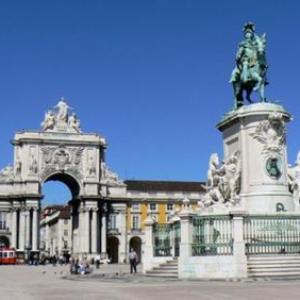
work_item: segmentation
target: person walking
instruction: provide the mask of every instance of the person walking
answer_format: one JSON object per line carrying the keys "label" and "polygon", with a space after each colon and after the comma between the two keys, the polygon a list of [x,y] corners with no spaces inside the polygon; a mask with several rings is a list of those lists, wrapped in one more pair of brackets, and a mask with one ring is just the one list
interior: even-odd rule
{"label": "person walking", "polygon": [[100,263],[101,257],[98,253],[95,258],[96,269],[99,269],[100,265]]}
{"label": "person walking", "polygon": [[137,254],[132,247],[130,250],[129,256],[130,266],[130,271],[131,275],[134,271],[135,274],[137,272],[137,268],[136,267],[138,259]]}

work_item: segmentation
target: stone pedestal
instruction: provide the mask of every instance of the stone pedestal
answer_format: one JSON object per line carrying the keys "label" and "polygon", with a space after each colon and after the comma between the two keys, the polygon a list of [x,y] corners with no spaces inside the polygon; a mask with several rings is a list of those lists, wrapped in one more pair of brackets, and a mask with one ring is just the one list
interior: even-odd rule
{"label": "stone pedestal", "polygon": [[244,106],[226,115],[216,127],[223,133],[224,151],[224,161],[228,160],[234,153],[238,151],[241,159],[241,177],[240,208],[250,213],[274,213],[280,202],[286,211],[294,211],[294,203],[288,187],[287,169],[288,165],[287,160],[285,134],[285,125],[291,118],[290,114],[280,105],[269,103],[258,103]]}

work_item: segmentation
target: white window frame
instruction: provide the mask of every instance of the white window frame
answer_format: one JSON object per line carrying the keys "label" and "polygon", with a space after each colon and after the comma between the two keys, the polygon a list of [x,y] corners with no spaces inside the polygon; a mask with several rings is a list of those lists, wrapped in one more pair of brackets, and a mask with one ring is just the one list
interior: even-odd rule
{"label": "white window frame", "polygon": [[116,230],[117,228],[117,219],[115,214],[110,214],[109,216],[108,229],[111,230]]}
{"label": "white window frame", "polygon": [[[150,202],[149,205],[149,210],[152,212],[156,212],[157,210],[158,204],[154,202]],[[152,210],[151,205],[155,205],[155,209],[153,209]]]}
{"label": "white window frame", "polygon": [[140,216],[138,215],[132,215],[132,230],[139,230],[140,228]]}
{"label": "white window frame", "polygon": [[134,202],[133,201],[132,205],[131,209],[132,207],[132,211],[137,212],[141,211],[140,210],[140,203]]}

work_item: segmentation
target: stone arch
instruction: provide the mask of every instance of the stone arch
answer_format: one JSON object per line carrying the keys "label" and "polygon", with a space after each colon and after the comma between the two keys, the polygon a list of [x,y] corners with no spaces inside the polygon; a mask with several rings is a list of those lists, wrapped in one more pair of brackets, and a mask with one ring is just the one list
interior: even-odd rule
{"label": "stone arch", "polygon": [[115,236],[109,236],[107,239],[107,250],[108,256],[112,264],[113,263],[118,263],[119,261],[119,243],[120,245],[119,239]]}
{"label": "stone arch", "polygon": [[80,181],[77,177],[72,174],[65,172],[54,172],[50,174],[47,177],[42,180],[40,189],[42,190],[42,185],[47,182],[52,181],[58,181],[64,183],[69,189],[71,192],[73,200],[74,199],[78,198],[82,190],[82,187]]}
{"label": "stone arch", "polygon": [[132,249],[136,252],[138,257],[138,261],[141,262],[142,260],[142,240],[141,238],[137,236],[133,236],[130,240],[129,245],[129,250]]}
{"label": "stone arch", "polygon": [[11,247],[10,246],[10,242],[8,237],[3,235],[1,235],[0,238],[0,248],[6,247],[5,248]]}
{"label": "stone arch", "polygon": [[[104,137],[96,133],[85,133],[81,131],[79,119],[64,99],[60,99],[56,106],[46,112],[40,130],[25,130],[16,133],[12,142],[14,149],[13,163],[0,170],[0,195],[2,199],[9,199],[4,201],[2,207],[8,212],[11,222],[8,234],[11,246],[21,253],[30,248],[33,252],[43,251],[41,240],[41,224],[47,228],[45,224],[51,217],[40,219],[43,184],[48,181],[59,181],[65,184],[71,191],[73,201],[68,202],[72,206],[71,215],[71,247],[73,256],[88,255],[92,256],[101,252],[106,254],[107,243],[106,228],[107,219],[106,206],[106,195],[116,192],[125,192],[126,187],[123,182],[119,180],[117,175],[108,168],[105,163],[105,153],[107,145]],[[119,247],[119,241],[112,240],[112,246]]]}

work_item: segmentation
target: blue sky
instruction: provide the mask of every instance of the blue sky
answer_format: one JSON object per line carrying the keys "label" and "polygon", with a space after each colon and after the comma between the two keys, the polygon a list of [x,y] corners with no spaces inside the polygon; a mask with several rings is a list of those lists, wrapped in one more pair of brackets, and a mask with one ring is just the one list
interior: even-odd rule
{"label": "blue sky", "polygon": [[[242,25],[249,20],[255,22],[258,33],[267,32],[267,58],[270,66],[268,76],[270,83],[265,93],[269,99],[279,101],[294,115],[294,121],[288,126],[288,151],[290,164],[294,162],[300,145],[300,105],[299,77],[300,63],[300,4],[296,1],[179,1],[173,0],[81,1],[77,0],[67,1],[0,1],[0,97],[2,105],[0,121],[0,167],[12,161],[12,148],[10,141],[16,131],[24,129],[38,129],[46,110],[56,104],[59,97],[64,96],[80,117],[83,130],[89,132],[100,132],[108,140],[107,160],[110,167],[126,179],[205,180],[210,152],[218,152],[222,157],[222,142],[220,133],[215,129],[215,124],[233,105],[233,95],[229,80],[234,64],[234,59],[237,46],[242,37]],[[52,186],[46,189],[51,199],[62,193]]]}

